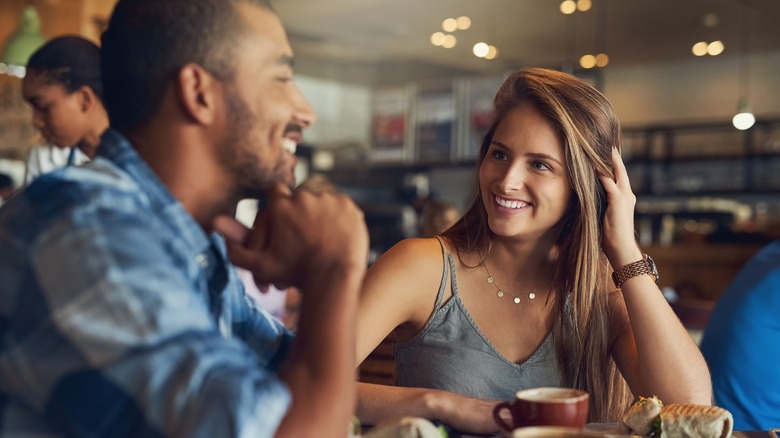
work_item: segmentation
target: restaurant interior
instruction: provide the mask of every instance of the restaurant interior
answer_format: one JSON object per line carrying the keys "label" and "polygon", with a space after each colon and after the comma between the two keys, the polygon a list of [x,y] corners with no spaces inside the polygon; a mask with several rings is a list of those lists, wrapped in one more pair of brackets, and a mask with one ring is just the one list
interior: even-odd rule
{"label": "restaurant interior", "polygon": [[[365,210],[375,258],[402,238],[416,235],[420,200],[433,199],[455,206],[461,214],[473,195],[473,167],[478,145],[489,120],[492,97],[505,76],[517,68],[533,66],[561,69],[587,80],[605,94],[621,119],[624,141],[623,154],[638,201],[636,219],[639,243],[654,257],[661,273],[659,284],[694,337],[701,333],[714,303],[741,266],[766,243],[780,237],[780,31],[780,3],[776,0],[481,0],[272,0],[287,29],[296,57],[296,80],[318,115],[318,123],[305,133],[305,144],[299,148],[298,180],[316,173],[326,176]],[[26,154],[40,142],[30,122],[30,111],[20,96],[21,61],[7,57],[27,49],[27,55],[46,39],[65,34],[79,34],[98,42],[115,0],[1,0],[0,11],[0,170],[21,182]],[[392,371],[386,360],[366,363],[364,373],[382,382]]]}

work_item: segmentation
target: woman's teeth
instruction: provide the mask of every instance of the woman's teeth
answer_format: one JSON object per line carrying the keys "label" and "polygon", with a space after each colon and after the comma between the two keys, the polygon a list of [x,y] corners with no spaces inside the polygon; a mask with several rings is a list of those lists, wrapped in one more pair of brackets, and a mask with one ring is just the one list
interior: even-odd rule
{"label": "woman's teeth", "polygon": [[495,197],[496,201],[500,206],[507,208],[516,209],[524,207],[530,204],[520,201],[513,201],[507,200],[497,197],[496,198]]}

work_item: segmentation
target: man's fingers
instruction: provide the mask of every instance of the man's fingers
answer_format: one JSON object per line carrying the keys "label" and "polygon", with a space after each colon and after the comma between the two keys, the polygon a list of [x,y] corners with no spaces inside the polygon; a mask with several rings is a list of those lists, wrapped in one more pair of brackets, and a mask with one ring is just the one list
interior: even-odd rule
{"label": "man's fingers", "polygon": [[289,186],[281,183],[274,183],[268,191],[267,195],[269,200],[281,197],[292,197],[292,191]]}
{"label": "man's fingers", "polygon": [[254,277],[255,282],[261,290],[267,290],[267,285],[273,282],[272,279],[279,269],[277,261],[270,255],[259,252],[245,247],[241,244],[236,242],[227,241],[227,246],[228,256],[230,260],[234,265],[252,272]]}
{"label": "man's fingers", "polygon": [[214,230],[223,236],[227,241],[241,244],[245,242],[250,230],[242,224],[233,218],[228,216],[218,216],[213,223]]}

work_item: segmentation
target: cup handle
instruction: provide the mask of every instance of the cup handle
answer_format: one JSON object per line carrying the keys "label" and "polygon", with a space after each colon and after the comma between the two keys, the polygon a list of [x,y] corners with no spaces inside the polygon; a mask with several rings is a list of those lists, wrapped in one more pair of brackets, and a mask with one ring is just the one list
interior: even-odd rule
{"label": "cup handle", "polygon": [[506,431],[511,431],[515,428],[511,425],[506,423],[503,418],[499,415],[502,410],[505,409],[509,410],[512,404],[508,402],[503,402],[498,404],[494,407],[493,412],[494,419],[499,426]]}

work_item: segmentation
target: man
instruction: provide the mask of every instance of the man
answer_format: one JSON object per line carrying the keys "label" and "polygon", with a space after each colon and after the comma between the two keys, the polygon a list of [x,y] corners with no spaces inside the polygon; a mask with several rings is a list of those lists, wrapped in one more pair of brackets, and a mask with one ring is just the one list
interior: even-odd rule
{"label": "man", "polygon": [[[119,0],[103,39],[103,69],[107,106],[112,127],[103,137],[97,158],[83,167],[70,167],[41,177],[0,211],[0,398],[2,434],[89,436],[237,436],[344,437],[354,406],[354,331],[356,302],[367,259],[368,236],[361,212],[345,196],[292,192],[294,158],[291,151],[315,116],[292,80],[292,52],[278,17],[261,0]],[[294,341],[279,321],[252,307],[226,257],[226,248],[232,262],[253,272],[257,283],[297,287],[302,293],[301,321]],[[250,231],[232,219],[238,199],[267,193],[268,205]]]}
{"label": "man", "polygon": [[733,415],[735,429],[748,430],[767,430],[774,427],[780,427],[780,370],[776,358],[780,343],[780,253],[780,241],[773,241],[754,256],[742,269],[719,299],[706,327],[701,345],[701,350],[710,368],[715,404],[729,410]]}

